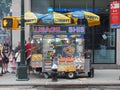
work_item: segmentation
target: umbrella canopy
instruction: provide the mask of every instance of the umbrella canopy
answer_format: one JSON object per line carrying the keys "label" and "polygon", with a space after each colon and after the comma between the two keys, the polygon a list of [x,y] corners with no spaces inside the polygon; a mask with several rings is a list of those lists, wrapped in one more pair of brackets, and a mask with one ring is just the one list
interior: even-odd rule
{"label": "umbrella canopy", "polygon": [[86,19],[89,27],[90,26],[100,25],[100,17],[97,15],[91,12],[83,11],[75,11],[73,12],[67,13],[67,15],[75,20],[76,20],[77,23],[78,19],[84,19],[82,20]]}
{"label": "umbrella canopy", "polygon": [[25,16],[26,24],[36,24],[41,18],[45,16],[46,15],[42,14],[31,12],[26,12],[24,18]]}
{"label": "umbrella canopy", "polygon": [[45,14],[46,16],[41,18],[43,24],[70,24],[71,22],[71,18],[68,17],[63,14],[55,12],[50,12],[52,13]]}

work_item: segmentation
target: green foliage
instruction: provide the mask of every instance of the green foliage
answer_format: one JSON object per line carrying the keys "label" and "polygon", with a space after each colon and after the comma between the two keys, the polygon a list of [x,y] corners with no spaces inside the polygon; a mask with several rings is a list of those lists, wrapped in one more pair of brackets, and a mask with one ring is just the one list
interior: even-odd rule
{"label": "green foliage", "polygon": [[10,13],[10,9],[12,2],[12,0],[0,0],[0,19],[1,19],[5,16],[3,15],[8,15]]}

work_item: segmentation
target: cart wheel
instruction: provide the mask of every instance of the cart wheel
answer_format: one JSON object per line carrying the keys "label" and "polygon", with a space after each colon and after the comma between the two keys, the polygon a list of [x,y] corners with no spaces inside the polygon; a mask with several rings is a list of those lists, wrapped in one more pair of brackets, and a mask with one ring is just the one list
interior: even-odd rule
{"label": "cart wheel", "polygon": [[75,73],[73,72],[68,72],[67,74],[67,78],[72,79],[75,77]]}
{"label": "cart wheel", "polygon": [[44,78],[46,79],[50,78],[49,77],[48,73],[43,73]]}
{"label": "cart wheel", "polygon": [[90,78],[94,77],[94,68],[91,68],[89,73],[88,71],[88,77],[92,77]]}

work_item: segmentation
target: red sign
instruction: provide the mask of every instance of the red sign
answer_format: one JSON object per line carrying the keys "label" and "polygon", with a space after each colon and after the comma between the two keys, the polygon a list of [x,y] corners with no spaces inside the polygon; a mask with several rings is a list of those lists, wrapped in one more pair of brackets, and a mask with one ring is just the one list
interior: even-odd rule
{"label": "red sign", "polygon": [[116,25],[120,24],[120,0],[113,0],[115,1],[111,1],[110,4],[110,24]]}

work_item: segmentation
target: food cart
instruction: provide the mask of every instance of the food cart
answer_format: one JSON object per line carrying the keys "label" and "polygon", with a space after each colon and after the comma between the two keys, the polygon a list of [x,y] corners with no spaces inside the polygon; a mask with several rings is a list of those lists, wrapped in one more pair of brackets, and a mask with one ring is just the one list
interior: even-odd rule
{"label": "food cart", "polygon": [[78,75],[82,73],[87,73],[89,77],[93,77],[94,75],[94,70],[90,65],[90,59],[85,58],[84,52],[86,51],[84,46],[85,46],[84,40],[85,32],[85,26],[83,25],[32,25],[31,28],[31,36],[32,42],[31,40],[32,46],[32,60],[31,64],[33,68],[39,68],[46,78],[51,75],[52,70],[51,68],[53,64],[56,64],[58,67],[57,72],[58,70],[58,75],[62,75],[67,77],[68,78],[73,78]]}

